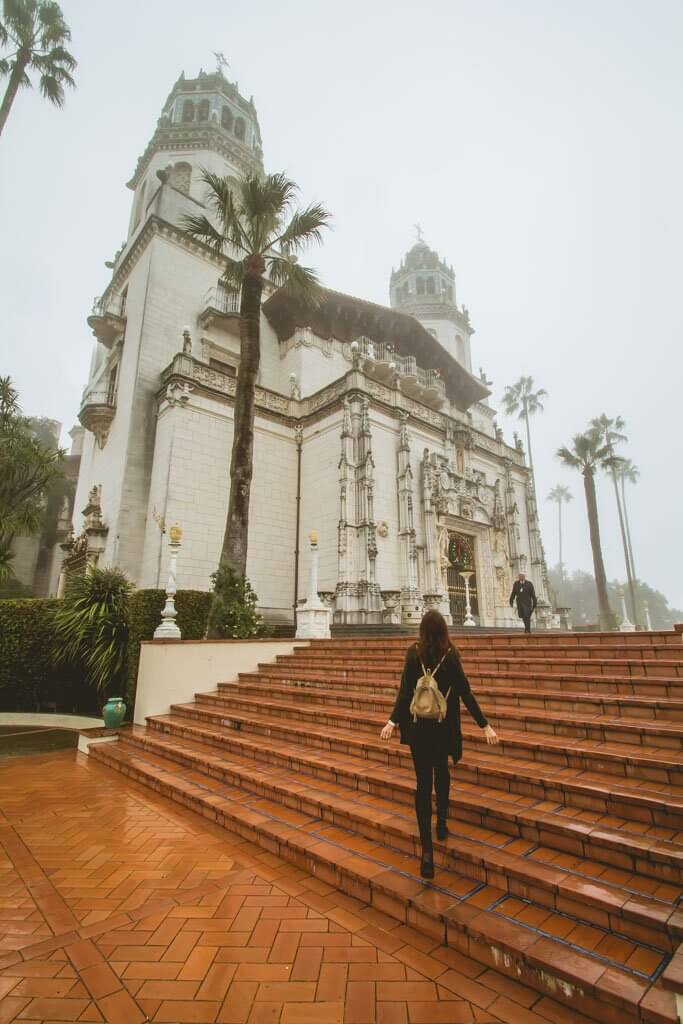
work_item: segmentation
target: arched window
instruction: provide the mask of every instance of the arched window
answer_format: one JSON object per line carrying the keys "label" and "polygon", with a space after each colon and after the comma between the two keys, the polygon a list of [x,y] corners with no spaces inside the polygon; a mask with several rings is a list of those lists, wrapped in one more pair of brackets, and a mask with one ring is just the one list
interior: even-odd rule
{"label": "arched window", "polygon": [[221,116],[221,123],[222,127],[228,131],[232,129],[233,123],[233,116],[232,112],[229,107],[224,105],[222,109]]}
{"label": "arched window", "polygon": [[169,175],[168,183],[179,191],[189,195],[191,179],[192,169],[190,164],[186,162],[179,162],[174,165]]}
{"label": "arched window", "polygon": [[193,100],[185,100],[183,104],[182,113],[182,122],[193,122],[195,115],[195,106]]}
{"label": "arched window", "polygon": [[245,140],[246,128],[245,123],[243,118],[237,117],[235,121],[234,128],[234,132],[236,137],[241,140]]}
{"label": "arched window", "polygon": [[425,292],[425,283],[423,278],[419,277],[416,280],[416,293],[419,295],[423,295]]}
{"label": "arched window", "polygon": [[209,99],[202,99],[198,105],[198,121],[207,121],[209,118]]}
{"label": "arched window", "polygon": [[426,288],[427,294],[435,294],[435,283],[433,277],[429,277],[426,281]]}

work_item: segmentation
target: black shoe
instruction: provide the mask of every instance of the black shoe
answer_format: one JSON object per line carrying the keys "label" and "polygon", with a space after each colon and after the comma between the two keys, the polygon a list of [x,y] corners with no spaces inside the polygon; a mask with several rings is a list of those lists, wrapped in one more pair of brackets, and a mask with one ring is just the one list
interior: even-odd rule
{"label": "black shoe", "polygon": [[420,867],[420,873],[423,878],[432,879],[434,878],[434,869],[433,850],[423,850]]}
{"label": "black shoe", "polygon": [[448,829],[445,818],[437,818],[436,833],[438,839],[442,841],[447,839],[448,835]]}

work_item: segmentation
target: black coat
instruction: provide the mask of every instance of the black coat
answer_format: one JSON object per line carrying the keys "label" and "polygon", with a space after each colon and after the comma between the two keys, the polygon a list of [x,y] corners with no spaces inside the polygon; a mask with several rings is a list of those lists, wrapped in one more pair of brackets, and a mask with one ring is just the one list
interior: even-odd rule
{"label": "black coat", "polygon": [[537,600],[534,587],[532,582],[526,579],[523,583],[517,579],[513,585],[509,603],[511,607],[516,599],[518,614],[520,618],[531,614],[536,608],[537,604]]}
{"label": "black coat", "polygon": [[409,711],[418,678],[423,674],[417,649],[414,643],[407,651],[398,696],[390,720],[400,727],[401,743],[409,745],[418,754],[425,738],[431,747],[436,740],[441,756],[452,756],[454,762],[459,761],[462,755],[462,737],[460,715],[460,703],[461,699],[478,725],[483,729],[488,723],[471,689],[456,651],[451,647],[435,677],[441,691],[445,696],[449,689],[446,718],[442,723],[419,721],[414,723]]}

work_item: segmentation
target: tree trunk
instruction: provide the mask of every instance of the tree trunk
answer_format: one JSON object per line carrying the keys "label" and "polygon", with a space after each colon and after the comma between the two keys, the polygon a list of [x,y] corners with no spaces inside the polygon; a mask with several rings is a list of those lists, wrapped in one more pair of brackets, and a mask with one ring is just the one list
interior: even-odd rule
{"label": "tree trunk", "polygon": [[559,536],[559,558],[560,578],[562,582],[564,578],[563,563],[562,536],[562,499],[561,496],[558,500],[558,514]]}
{"label": "tree trunk", "polygon": [[630,597],[632,607],[633,623],[638,626],[638,611],[637,607],[633,575],[629,552],[622,506],[620,498],[618,484],[615,470],[612,468],[611,473],[617,505],[627,576]]}
{"label": "tree trunk", "polygon": [[594,472],[587,468],[583,470],[584,487],[592,552],[599,611],[600,627],[603,631],[614,628],[615,619],[609,603],[607,583],[601,546],[597,501],[595,487]]}
{"label": "tree trunk", "polygon": [[13,69],[10,75],[6,90],[0,108],[0,135],[1,135],[20,86],[25,70],[25,62],[18,60]]}
{"label": "tree trunk", "polygon": [[[262,274],[266,266],[260,257],[248,257],[245,261],[245,272],[241,291],[240,314],[240,363],[237,371],[234,411],[234,428],[230,472],[230,489],[228,509],[220,563],[229,567],[241,578],[246,577],[250,494],[253,470],[255,387],[260,361],[260,320],[262,288]],[[207,638],[216,635],[210,625]]]}
{"label": "tree trunk", "polygon": [[627,540],[630,562],[634,581],[638,580],[637,572],[634,561],[629,522],[627,506],[625,494],[625,482],[622,476],[621,482],[622,507],[623,507]]}
{"label": "tree trunk", "polygon": [[534,490],[534,498],[535,496],[535,480],[531,444],[529,418],[528,409],[525,399],[523,407],[527,438],[527,447],[532,483]]}

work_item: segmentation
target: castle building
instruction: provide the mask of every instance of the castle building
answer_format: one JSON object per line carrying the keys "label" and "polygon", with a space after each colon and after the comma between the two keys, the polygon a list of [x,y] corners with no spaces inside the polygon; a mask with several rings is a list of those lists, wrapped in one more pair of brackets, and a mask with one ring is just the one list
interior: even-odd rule
{"label": "castle building", "polygon": [[[266,621],[287,624],[306,591],[310,529],[319,533],[319,594],[333,612],[333,622],[350,624],[417,623],[426,607],[439,607],[455,625],[465,622],[468,601],[474,621],[484,626],[517,626],[508,602],[513,576],[523,567],[537,585],[540,624],[551,624],[546,575],[533,485],[520,442],[510,447],[496,425],[485,376],[472,374],[472,327],[467,309],[457,303],[455,273],[420,237],[391,276],[389,307],[327,289],[314,313],[302,311],[282,292],[269,288],[262,308],[260,373],[256,393],[255,443],[247,571]],[[204,210],[203,167],[230,178],[263,169],[261,139],[255,106],[221,75],[200,73],[196,79],[179,78],[166,102],[154,133],[128,184],[133,193],[127,238],[110,265],[111,279],[88,320],[96,342],[78,419],[85,429],[72,535],[65,545],[67,568],[89,561],[119,565],[140,588],[165,585],[168,553],[164,530],[177,521],[185,534],[178,564],[178,587],[207,589],[218,560],[227,511],[235,384],[239,360],[239,300],[220,286],[221,265],[211,251],[182,233],[182,214]]]}

